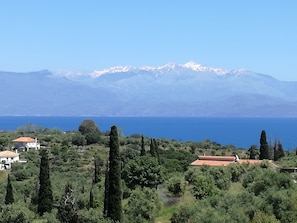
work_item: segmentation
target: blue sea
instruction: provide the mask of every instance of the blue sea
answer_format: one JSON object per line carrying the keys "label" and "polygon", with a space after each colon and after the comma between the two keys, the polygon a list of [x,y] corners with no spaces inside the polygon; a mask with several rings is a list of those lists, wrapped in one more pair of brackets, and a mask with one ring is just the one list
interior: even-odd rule
{"label": "blue sea", "polygon": [[32,117],[28,116],[11,116],[7,117],[3,116],[0,119],[0,130],[8,131],[9,130],[17,130],[19,127],[31,124],[45,128],[57,128],[63,131],[67,131],[78,130],[79,125],[86,119],[90,119],[94,121],[102,132],[109,131],[112,125],[116,125],[118,129],[126,136],[134,134],[138,134],[154,138],[174,139],[178,141],[191,141],[198,142],[208,139],[222,145],[232,145],[247,149],[252,145],[257,145],[259,148],[259,142],[261,131],[265,129],[268,143],[278,139],[282,144],[284,149],[291,151],[297,147],[297,118],[195,118],[189,117],[179,118],[169,117],[171,118],[157,117],[86,117],[82,116],[78,117],[50,117],[36,116]]}

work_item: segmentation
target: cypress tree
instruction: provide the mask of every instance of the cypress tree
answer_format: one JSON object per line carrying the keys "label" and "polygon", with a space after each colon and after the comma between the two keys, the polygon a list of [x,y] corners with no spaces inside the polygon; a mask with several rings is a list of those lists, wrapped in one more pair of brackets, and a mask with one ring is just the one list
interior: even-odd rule
{"label": "cypress tree", "polygon": [[104,186],[105,188],[104,195],[104,199],[103,216],[106,217],[107,217],[108,211],[109,195],[109,161],[106,162],[105,179]]}
{"label": "cypress tree", "polygon": [[94,173],[94,178],[93,183],[95,184],[99,182],[99,163],[97,157],[95,157],[94,162],[94,168],[95,166]]}
{"label": "cypress tree", "polygon": [[269,151],[268,144],[266,138],[266,134],[265,130],[262,130],[260,138],[260,160],[267,159],[269,159]]}
{"label": "cypress tree", "polygon": [[46,212],[51,212],[51,211],[53,207],[53,196],[52,191],[50,178],[49,167],[48,154],[46,150],[42,149],[40,152],[41,157],[40,168],[39,179],[40,187],[38,193],[38,206],[37,210],[39,214],[39,215],[43,215]]}
{"label": "cypress tree", "polygon": [[157,142],[154,138],[153,140],[153,144],[155,153],[155,157],[157,158],[159,164],[161,164],[159,153],[159,150]]}
{"label": "cypress tree", "polygon": [[140,156],[144,156],[146,152],[145,153],[145,149],[144,138],[142,134],[141,145],[141,149]]}
{"label": "cypress tree", "polygon": [[283,150],[281,142],[278,140],[276,140],[274,148],[274,161],[276,161],[285,156],[284,150]]}
{"label": "cypress tree", "polygon": [[5,198],[5,202],[6,206],[8,204],[12,204],[14,201],[13,190],[10,178],[10,175],[8,175],[7,181],[6,194]]}
{"label": "cypress tree", "polygon": [[94,176],[93,183],[95,184],[99,182],[100,182],[101,168],[102,167],[104,163],[103,162],[100,158],[99,156],[95,156],[94,163],[95,170],[94,172]]}
{"label": "cypress tree", "polygon": [[38,206],[38,196],[40,184],[39,183],[39,177],[37,177],[35,183],[33,191],[31,195],[31,205],[36,206]]}
{"label": "cypress tree", "polygon": [[150,152],[151,156],[156,157],[156,154],[155,145],[153,141],[153,139],[151,139],[150,148]]}
{"label": "cypress tree", "polygon": [[110,137],[109,148],[110,146],[109,157],[109,177],[108,198],[107,213],[107,217],[109,217],[114,221],[122,221],[122,207],[121,203],[122,201],[121,178],[121,168],[120,159],[119,144],[117,128],[116,126],[112,126],[111,128]]}
{"label": "cypress tree", "polygon": [[249,159],[256,159],[257,153],[257,149],[256,145],[252,145],[249,149],[248,151],[249,153]]}
{"label": "cypress tree", "polygon": [[94,196],[93,191],[93,186],[90,191],[89,198],[89,208],[95,208]]}

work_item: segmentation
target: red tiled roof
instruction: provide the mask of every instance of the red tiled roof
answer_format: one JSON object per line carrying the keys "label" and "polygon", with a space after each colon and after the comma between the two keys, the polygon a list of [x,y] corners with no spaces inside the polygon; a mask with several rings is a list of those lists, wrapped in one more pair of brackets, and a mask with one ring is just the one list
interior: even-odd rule
{"label": "red tiled roof", "polygon": [[10,151],[1,151],[0,153],[0,157],[16,157],[19,155],[17,153]]}
{"label": "red tiled roof", "polygon": [[199,159],[195,161],[190,164],[192,166],[202,166],[206,165],[211,166],[227,166],[231,164],[231,163],[235,163],[235,161],[224,161],[208,160],[199,160]]}
{"label": "red tiled roof", "polygon": [[[227,166],[231,164],[236,164],[234,163],[242,164],[246,163],[247,164],[259,164],[264,160],[253,160],[249,159],[243,160],[240,159],[238,160],[237,161],[235,156],[199,156],[197,160],[196,160],[189,165],[194,166],[201,166],[205,165],[212,166]],[[273,161],[268,161],[271,162]]]}
{"label": "red tiled roof", "polygon": [[28,137],[20,137],[12,141],[15,142],[25,142],[30,143],[31,142],[35,142],[35,139]]}

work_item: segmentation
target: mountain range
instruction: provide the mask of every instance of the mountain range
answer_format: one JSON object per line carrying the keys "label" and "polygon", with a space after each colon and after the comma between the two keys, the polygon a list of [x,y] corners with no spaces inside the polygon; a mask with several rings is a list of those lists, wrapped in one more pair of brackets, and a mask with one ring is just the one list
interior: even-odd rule
{"label": "mountain range", "polygon": [[0,72],[1,105],[0,110],[0,116],[10,115],[71,116],[170,116],[211,117],[297,117],[297,82],[291,81],[280,81],[268,75],[261,74],[243,69],[230,70],[205,66],[191,62],[184,64],[169,63],[158,67],[142,67],[120,66],[88,72],[62,71],[53,72],[46,70],[25,73],[9,72]]}

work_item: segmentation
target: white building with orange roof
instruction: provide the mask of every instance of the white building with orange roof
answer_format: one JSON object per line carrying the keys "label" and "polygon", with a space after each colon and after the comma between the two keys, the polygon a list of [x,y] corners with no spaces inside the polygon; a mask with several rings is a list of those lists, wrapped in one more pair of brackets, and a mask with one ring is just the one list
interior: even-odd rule
{"label": "white building with orange roof", "polygon": [[22,151],[29,151],[30,149],[39,150],[40,148],[40,143],[38,143],[37,138],[34,139],[30,137],[20,137],[18,138],[13,140],[14,145],[17,150]]}
{"label": "white building with orange roof", "polygon": [[19,162],[20,161],[19,158],[19,154],[11,151],[1,151],[0,154],[0,170],[12,169],[11,168],[11,164],[15,162]]}

